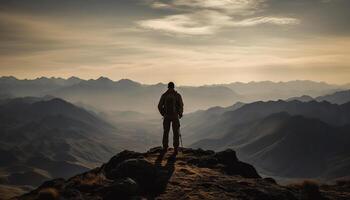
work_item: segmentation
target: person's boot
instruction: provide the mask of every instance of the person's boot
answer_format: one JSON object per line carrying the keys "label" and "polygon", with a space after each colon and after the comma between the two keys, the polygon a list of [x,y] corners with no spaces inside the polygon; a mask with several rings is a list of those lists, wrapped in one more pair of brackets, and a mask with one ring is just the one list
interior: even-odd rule
{"label": "person's boot", "polygon": [[169,147],[163,146],[162,152],[165,153],[167,152],[168,148]]}
{"label": "person's boot", "polygon": [[178,147],[174,147],[174,155],[177,155],[178,153]]}

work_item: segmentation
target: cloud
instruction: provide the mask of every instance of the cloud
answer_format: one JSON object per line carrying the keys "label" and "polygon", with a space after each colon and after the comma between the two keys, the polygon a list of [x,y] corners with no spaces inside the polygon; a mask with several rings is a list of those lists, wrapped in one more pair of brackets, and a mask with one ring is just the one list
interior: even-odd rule
{"label": "cloud", "polygon": [[203,11],[205,12],[200,12],[188,14],[182,14],[165,16],[164,18],[145,20],[138,22],[139,25],[144,28],[162,31],[167,32],[180,34],[195,35],[205,35],[214,34],[217,28],[214,22],[220,18],[221,18],[224,24],[228,20],[225,15],[219,16],[217,12],[213,12]]}
{"label": "cloud", "polygon": [[245,15],[252,14],[259,8],[264,1],[265,0],[174,0],[172,5],[179,6],[185,6],[195,8],[213,9],[218,10],[224,11],[229,13]]}
{"label": "cloud", "polygon": [[185,8],[190,9],[207,9],[223,11],[227,13],[243,15],[249,15],[254,13],[266,0],[171,0],[166,2],[158,0],[154,0],[149,2],[152,8],[171,9],[175,9],[180,10]]}
{"label": "cloud", "polygon": [[300,21],[294,18],[276,17],[260,17],[248,18],[241,20],[236,20],[228,14],[218,12],[218,11],[207,10],[203,10],[192,13],[172,15],[169,15],[162,18],[146,20],[139,21],[138,23],[141,27],[154,30],[177,34],[196,35],[210,35],[214,34],[221,29],[225,28],[234,27],[247,27],[254,26],[262,24],[285,25],[294,24],[298,24]]}
{"label": "cloud", "polygon": [[191,16],[185,15],[171,15],[173,16],[168,16],[164,18],[158,19],[140,21],[139,23],[142,27],[157,30],[174,33],[178,33],[192,35],[202,35],[213,34],[214,32],[213,27],[209,26],[201,25],[197,22],[191,20]]}
{"label": "cloud", "polygon": [[232,26],[243,26],[241,27],[248,26],[253,26],[261,24],[267,24],[282,25],[299,24],[300,22],[301,21],[295,18],[279,17],[256,17],[254,18],[244,19],[244,20],[232,23]]}
{"label": "cloud", "polygon": [[137,24],[143,28],[148,29],[170,33],[189,35],[211,35],[216,33],[223,28],[242,27],[249,27],[262,24],[283,25],[293,25],[301,23],[299,19],[287,17],[261,16],[254,17],[248,16],[257,12],[259,8],[263,7],[264,0],[173,0],[168,2],[154,1],[151,2],[150,6],[155,9],[175,9],[180,10],[184,7],[188,9],[182,10],[184,13],[167,15],[160,18],[137,21]]}

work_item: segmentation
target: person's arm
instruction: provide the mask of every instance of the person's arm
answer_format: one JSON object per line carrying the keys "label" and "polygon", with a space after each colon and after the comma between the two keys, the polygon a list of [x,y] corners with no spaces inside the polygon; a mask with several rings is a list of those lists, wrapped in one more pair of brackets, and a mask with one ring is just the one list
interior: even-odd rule
{"label": "person's arm", "polygon": [[179,101],[179,114],[180,118],[183,116],[184,106],[182,98],[180,94],[178,95]]}
{"label": "person's arm", "polygon": [[162,95],[159,101],[158,106],[159,113],[163,116],[164,114],[164,108],[163,110],[164,102],[164,95]]}

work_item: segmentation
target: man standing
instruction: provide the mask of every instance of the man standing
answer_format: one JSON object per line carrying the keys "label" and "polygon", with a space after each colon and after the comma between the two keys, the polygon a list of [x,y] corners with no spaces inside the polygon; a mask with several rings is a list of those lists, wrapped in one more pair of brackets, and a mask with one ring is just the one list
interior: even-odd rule
{"label": "man standing", "polygon": [[168,145],[168,140],[169,136],[170,126],[172,123],[173,137],[173,141],[174,151],[175,155],[178,151],[179,143],[179,138],[180,134],[179,131],[180,127],[180,123],[179,119],[182,118],[183,112],[183,103],[181,95],[176,91],[174,90],[175,86],[173,82],[169,82],[168,85],[168,89],[161,97],[158,105],[158,109],[160,113],[163,117],[163,129],[164,129],[162,142],[164,151],[167,151]]}

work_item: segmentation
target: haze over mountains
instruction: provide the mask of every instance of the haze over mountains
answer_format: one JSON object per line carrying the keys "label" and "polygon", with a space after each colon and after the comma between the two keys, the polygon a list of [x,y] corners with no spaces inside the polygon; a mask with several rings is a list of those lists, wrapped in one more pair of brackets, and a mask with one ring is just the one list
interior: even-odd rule
{"label": "haze over mountains", "polygon": [[37,186],[45,180],[62,177],[67,178],[73,175],[90,169],[109,159],[114,154],[126,148],[139,149],[141,150],[148,146],[146,138],[130,137],[129,132],[120,130],[94,114],[65,101],[57,98],[32,98],[27,97],[0,101],[0,180],[2,184]]}
{"label": "haze over mountains", "polygon": [[[113,81],[105,77],[101,77],[95,80],[83,80],[76,77],[72,77],[67,79],[57,78],[46,78],[44,77],[32,80],[20,80],[13,77],[0,77],[0,95],[7,97],[38,96],[44,96],[48,95],[62,98],[68,101],[95,108],[98,110],[134,111],[144,113],[156,113],[154,108],[156,107],[161,93],[165,91],[166,85],[162,83],[151,85],[142,84],[128,79],[124,79],[117,81]],[[321,82],[304,81],[276,82],[265,81],[265,82],[236,83],[228,84],[200,86],[199,87],[187,86],[181,86],[176,89],[181,93],[185,100],[186,112],[190,112],[215,106],[229,106],[236,102],[250,102],[264,100],[272,100],[285,99],[304,95],[308,95],[314,98],[323,95],[329,94],[349,88],[348,85],[332,85]]]}
{"label": "haze over mountains", "polygon": [[[161,95],[166,89],[166,84],[145,85],[128,79],[115,81],[102,77],[95,80],[84,80],[74,77],[68,79],[54,78],[40,78],[33,80],[20,80],[13,77],[0,77],[0,192],[2,184],[15,187],[28,185],[35,186],[45,180],[57,177],[68,177],[92,168],[106,161],[113,155],[124,149],[143,151],[149,148],[160,144],[162,132],[161,116],[157,113],[156,106]],[[264,82],[238,83],[203,86],[181,86],[176,88],[182,95],[185,105],[185,115],[181,121],[184,146],[199,147],[204,149],[221,150],[228,148],[236,149],[239,159],[254,164],[260,173],[284,179],[305,178],[314,178],[326,181],[349,176],[350,172],[350,135],[350,95],[349,85],[334,85],[309,81],[273,82]]]}
{"label": "haze over mountains", "polygon": [[[213,118],[203,121],[195,126],[184,127],[184,131],[191,133],[188,139],[199,138],[204,138],[196,142],[190,146],[219,150],[230,148],[236,149],[240,158],[245,161],[253,163],[262,172],[270,175],[293,178],[316,178],[331,179],[348,176],[350,172],[349,170],[350,142],[350,103],[340,105],[332,104],[328,102],[272,101],[268,102],[257,102],[245,105],[233,111],[228,111]],[[191,130],[186,131],[186,127]]]}
{"label": "haze over mountains", "polygon": [[[160,97],[161,93],[165,91],[166,85],[161,83],[154,85],[144,85],[125,78],[116,82],[104,77],[101,77],[95,80],[83,80],[73,77],[68,79],[52,78],[41,78],[33,80],[18,80],[13,77],[4,77],[0,79],[0,86],[2,93],[11,96],[41,96],[50,95],[62,98],[71,102],[85,104],[101,110],[136,111],[146,113],[155,113],[155,109]],[[233,91],[226,87],[220,86],[212,86],[192,87],[189,86],[176,88],[186,97],[188,111],[194,111],[198,109],[210,107],[214,105],[230,105],[234,99],[238,99],[238,95]]]}

